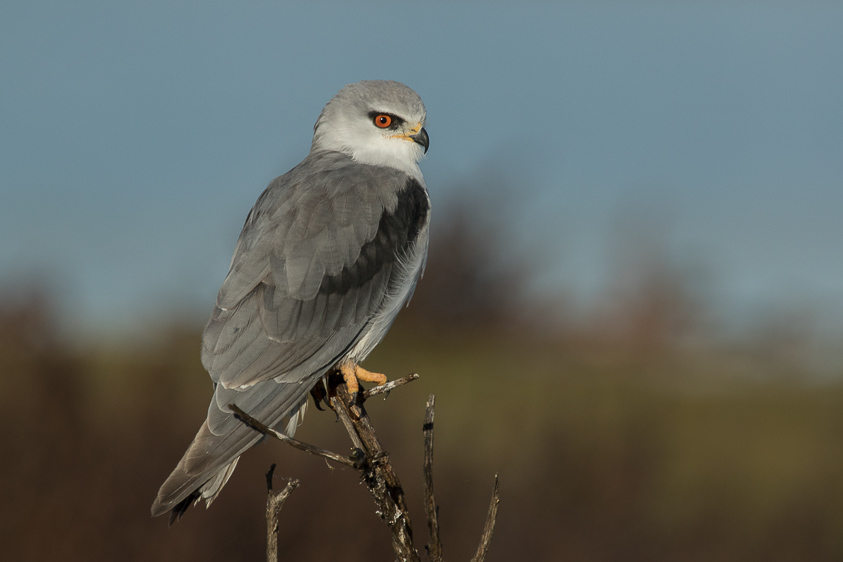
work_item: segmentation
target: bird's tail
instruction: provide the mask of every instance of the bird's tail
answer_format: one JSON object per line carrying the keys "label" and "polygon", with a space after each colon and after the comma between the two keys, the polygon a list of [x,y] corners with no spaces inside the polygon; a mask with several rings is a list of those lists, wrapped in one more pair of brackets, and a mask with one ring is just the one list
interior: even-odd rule
{"label": "bird's tail", "polygon": [[[206,508],[210,506],[214,499],[216,498],[236,467],[240,457],[236,457],[230,464],[226,465],[221,469],[204,484],[189,494],[170,509],[169,526],[179,521],[188,508],[192,505],[197,504],[200,500],[204,499],[206,503]],[[166,511],[169,507],[163,507],[163,503],[160,503],[161,497],[161,491],[152,509],[153,516],[159,515]],[[166,485],[176,474],[175,470],[174,472],[165,484]]]}
{"label": "bird's tail", "polygon": [[[260,441],[264,437],[242,423],[235,426],[234,430],[223,435],[217,435],[212,432],[206,420],[176,467],[160,488],[151,509],[152,516],[156,517],[170,511],[170,524],[176,523],[190,506],[204,500],[207,508],[215,500],[235,469],[240,455]],[[276,429],[292,436],[303,418],[306,410],[307,402],[303,401],[283,420],[276,425]]]}
{"label": "bird's tail", "polygon": [[235,468],[239,459],[239,454],[259,440],[261,436],[253,433],[239,448],[243,449],[219,466],[206,454],[220,446],[221,442],[234,435],[216,436],[211,432],[206,420],[176,467],[160,488],[151,509],[152,517],[159,516],[171,510],[170,524],[177,522],[189,507],[204,499],[207,507],[216,498]]}

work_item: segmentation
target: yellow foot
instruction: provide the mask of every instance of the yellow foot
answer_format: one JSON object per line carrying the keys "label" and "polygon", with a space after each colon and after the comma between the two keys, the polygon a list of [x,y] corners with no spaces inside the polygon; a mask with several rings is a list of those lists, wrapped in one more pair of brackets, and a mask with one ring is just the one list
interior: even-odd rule
{"label": "yellow foot", "polygon": [[387,377],[383,374],[370,372],[354,364],[343,364],[339,368],[350,394],[354,397],[359,390],[359,386],[358,381],[371,382],[381,385],[387,382]]}

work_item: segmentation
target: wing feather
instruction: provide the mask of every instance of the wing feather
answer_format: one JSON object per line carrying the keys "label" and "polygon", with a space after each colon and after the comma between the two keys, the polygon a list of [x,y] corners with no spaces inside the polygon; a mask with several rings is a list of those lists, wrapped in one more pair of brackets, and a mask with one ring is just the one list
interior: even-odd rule
{"label": "wing feather", "polygon": [[273,427],[298,410],[313,384],[361,342],[384,304],[410,245],[427,243],[415,239],[427,228],[429,204],[423,185],[394,169],[360,165],[340,153],[311,154],[300,165],[271,183],[249,214],[236,247],[232,263],[203,336],[202,362],[215,383],[214,397],[208,409],[208,417],[181,462],[161,490],[153,510],[184,509],[182,503],[203,493],[210,500],[219,491],[202,488],[207,483],[224,482],[238,456],[258,441],[255,433],[235,419],[228,408],[232,402]]}

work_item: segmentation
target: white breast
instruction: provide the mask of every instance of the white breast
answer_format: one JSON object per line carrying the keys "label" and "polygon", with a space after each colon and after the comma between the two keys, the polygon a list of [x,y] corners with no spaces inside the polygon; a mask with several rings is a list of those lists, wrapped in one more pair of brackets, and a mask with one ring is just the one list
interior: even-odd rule
{"label": "white breast", "polygon": [[351,350],[348,356],[351,360],[358,362],[363,361],[379,342],[383,339],[400,310],[411,297],[420,276],[423,270],[428,248],[429,220],[419,232],[418,236],[406,256],[399,256],[386,295],[380,308],[371,321],[368,330]]}

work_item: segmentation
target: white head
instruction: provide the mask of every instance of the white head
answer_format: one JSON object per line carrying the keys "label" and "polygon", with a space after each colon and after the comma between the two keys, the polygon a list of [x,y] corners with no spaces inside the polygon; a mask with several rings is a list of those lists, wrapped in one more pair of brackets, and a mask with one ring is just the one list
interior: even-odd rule
{"label": "white head", "polygon": [[311,151],[330,150],[346,153],[360,163],[391,167],[402,170],[421,181],[421,173],[417,164],[427,150],[429,139],[424,127],[426,116],[425,108],[421,99],[413,90],[401,83],[392,81],[363,81],[343,87],[323,109],[314,127],[314,135]]}

